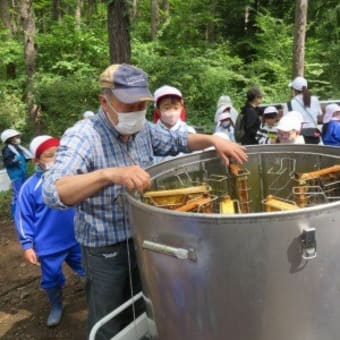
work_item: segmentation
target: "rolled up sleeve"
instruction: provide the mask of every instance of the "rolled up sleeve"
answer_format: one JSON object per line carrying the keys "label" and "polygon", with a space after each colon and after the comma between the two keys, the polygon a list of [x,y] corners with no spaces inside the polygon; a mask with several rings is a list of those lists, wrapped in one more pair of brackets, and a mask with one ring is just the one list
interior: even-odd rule
{"label": "rolled up sleeve", "polygon": [[89,172],[90,166],[88,154],[89,155],[91,151],[91,144],[87,136],[82,131],[85,127],[81,125],[82,121],[77,125],[67,130],[61,140],[57,151],[56,160],[52,168],[44,174],[43,191],[42,189],[44,202],[51,208],[64,209],[70,208],[66,205],[61,200],[56,187],[56,183],[60,178]]}

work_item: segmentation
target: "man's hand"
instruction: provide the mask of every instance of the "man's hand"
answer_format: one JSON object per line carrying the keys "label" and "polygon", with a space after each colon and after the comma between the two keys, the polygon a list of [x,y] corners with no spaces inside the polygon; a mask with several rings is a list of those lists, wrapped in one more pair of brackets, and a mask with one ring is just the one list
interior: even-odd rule
{"label": "man's hand", "polygon": [[212,137],[215,148],[219,156],[226,165],[229,165],[230,161],[229,158],[233,158],[236,161],[241,164],[245,161],[247,161],[248,157],[245,151],[245,147],[235,143],[229,141],[222,138],[218,136],[213,135]]}
{"label": "man's hand", "polygon": [[126,187],[130,191],[136,190],[141,193],[150,186],[151,182],[150,179],[150,175],[144,170],[141,167],[133,165],[135,166],[120,167],[118,168],[112,168],[112,172],[111,179],[113,183],[122,185]]}
{"label": "man's hand", "polygon": [[28,262],[35,265],[38,265],[38,257],[36,255],[35,251],[31,248],[29,249],[24,250],[24,259]]}

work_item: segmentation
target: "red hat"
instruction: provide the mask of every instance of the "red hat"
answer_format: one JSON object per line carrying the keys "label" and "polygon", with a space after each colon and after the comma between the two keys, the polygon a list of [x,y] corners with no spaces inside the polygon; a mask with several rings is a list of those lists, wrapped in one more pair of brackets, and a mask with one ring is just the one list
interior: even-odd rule
{"label": "red hat", "polygon": [[30,144],[30,150],[33,155],[34,158],[38,159],[43,152],[49,148],[57,146],[59,146],[59,139],[57,138],[46,135],[41,135],[43,136],[38,136],[33,139]]}

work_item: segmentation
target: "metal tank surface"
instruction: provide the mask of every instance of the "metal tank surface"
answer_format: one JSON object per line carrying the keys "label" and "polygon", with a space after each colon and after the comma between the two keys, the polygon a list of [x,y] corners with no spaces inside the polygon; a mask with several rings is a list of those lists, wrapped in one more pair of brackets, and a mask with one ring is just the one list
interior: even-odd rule
{"label": "metal tank surface", "polygon": [[[270,194],[292,200],[293,174],[313,171],[340,164],[340,149],[315,145],[264,145],[248,147],[249,160],[244,166],[248,170],[249,212],[229,215],[198,213],[184,213],[147,205],[138,194],[128,194],[130,216],[134,226],[133,231],[141,273],[148,318],[156,326],[152,332],[153,339],[171,340],[338,340],[340,336],[340,212],[339,181],[324,186],[324,191],[311,185],[310,191],[318,204],[289,211],[263,212],[262,200]],[[153,189],[171,188],[206,183],[211,185],[213,193],[218,196],[231,190],[225,177],[228,170],[217,157],[214,150],[182,156],[147,169],[152,177]]]}

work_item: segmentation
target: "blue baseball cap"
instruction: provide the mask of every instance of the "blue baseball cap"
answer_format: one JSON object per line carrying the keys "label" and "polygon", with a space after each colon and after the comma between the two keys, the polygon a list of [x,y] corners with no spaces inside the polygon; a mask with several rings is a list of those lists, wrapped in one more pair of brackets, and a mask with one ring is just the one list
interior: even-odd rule
{"label": "blue baseball cap", "polygon": [[148,77],[146,73],[142,70],[131,65],[125,64],[113,64],[104,70],[100,77],[100,86],[102,89],[107,88],[111,89],[114,96],[120,101],[127,104],[144,101],[154,101],[153,97],[149,89],[148,81]]}

